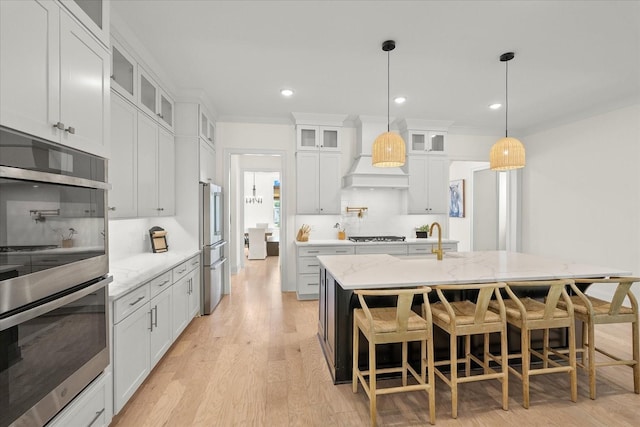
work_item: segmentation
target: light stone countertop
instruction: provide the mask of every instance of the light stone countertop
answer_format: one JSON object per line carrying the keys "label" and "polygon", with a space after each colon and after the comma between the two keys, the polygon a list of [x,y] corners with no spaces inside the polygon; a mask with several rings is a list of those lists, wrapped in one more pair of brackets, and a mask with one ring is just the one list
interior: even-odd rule
{"label": "light stone countertop", "polygon": [[[306,242],[295,241],[296,246],[332,246],[336,245],[353,246],[359,246],[364,245],[368,246],[373,245],[381,245],[406,244],[410,245],[417,244],[437,244],[437,238],[422,238],[418,239],[414,238],[408,238],[404,241],[387,241],[365,242],[353,242],[349,240],[327,239],[310,240]],[[457,240],[446,239],[442,238],[442,244],[453,243],[458,243]]]}
{"label": "light stone countertop", "polygon": [[421,285],[477,283],[500,281],[535,280],[544,280],[564,278],[582,278],[630,275],[630,272],[612,268],[566,262],[560,260],[527,254],[502,251],[480,251],[476,252],[449,252],[441,262],[432,257],[420,256],[399,258],[391,255],[382,254],[364,255],[345,255],[317,256],[320,262],[345,289],[382,288],[404,287]]}
{"label": "light stone countertop", "polygon": [[162,253],[149,253],[137,254],[133,256],[110,262],[110,273],[113,277],[113,281],[109,286],[109,296],[110,300],[116,299],[133,290],[148,281],[194,256],[199,254],[199,251],[191,250],[193,251],[170,251]]}

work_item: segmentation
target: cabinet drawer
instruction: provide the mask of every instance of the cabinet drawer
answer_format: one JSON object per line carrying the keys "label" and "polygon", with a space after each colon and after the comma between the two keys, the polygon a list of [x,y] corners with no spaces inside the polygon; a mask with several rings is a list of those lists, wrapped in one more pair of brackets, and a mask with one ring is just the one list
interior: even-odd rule
{"label": "cabinet drawer", "polygon": [[319,295],[319,288],[320,274],[305,274],[303,275],[298,275],[297,292],[300,295]]}
{"label": "cabinet drawer", "polygon": [[149,287],[148,283],[118,299],[114,303],[114,323],[118,323],[149,301],[150,297]]}
{"label": "cabinet drawer", "polygon": [[186,275],[190,270],[189,266],[188,261],[185,261],[172,269],[172,278],[173,282],[176,282]]}
{"label": "cabinet drawer", "polygon": [[[432,249],[437,248],[437,242],[432,244],[410,245],[408,247],[408,255],[417,254],[428,254],[432,253]],[[442,248],[444,252],[456,251],[457,248],[455,244],[442,244]]]}
{"label": "cabinet drawer", "polygon": [[319,262],[317,257],[300,257],[298,260],[298,274],[319,274]]}
{"label": "cabinet drawer", "polygon": [[310,256],[327,255],[336,255],[355,254],[353,246],[341,246],[337,247],[325,246],[316,246],[314,247],[302,247],[298,248],[298,255],[302,257]]}
{"label": "cabinet drawer", "polygon": [[150,299],[157,295],[164,290],[171,286],[172,280],[172,275],[170,271],[168,271],[163,274],[149,281],[150,293]]}
{"label": "cabinet drawer", "polygon": [[355,254],[379,254],[402,255],[407,255],[407,249],[406,245],[391,245],[383,244],[385,245],[357,246],[355,248]]}
{"label": "cabinet drawer", "polygon": [[196,255],[187,261],[187,271],[192,271],[199,268],[200,266],[200,255]]}
{"label": "cabinet drawer", "polygon": [[107,392],[106,388],[111,380],[111,374],[103,374],[91,384],[58,415],[46,426],[55,427],[80,426],[94,427],[105,426],[109,424],[107,420],[111,418],[111,410],[107,408]]}

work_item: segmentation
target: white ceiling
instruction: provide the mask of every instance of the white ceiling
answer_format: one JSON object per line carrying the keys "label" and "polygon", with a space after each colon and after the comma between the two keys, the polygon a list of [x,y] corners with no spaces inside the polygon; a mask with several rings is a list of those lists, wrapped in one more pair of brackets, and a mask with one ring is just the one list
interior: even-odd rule
{"label": "white ceiling", "polygon": [[[453,121],[453,130],[500,134],[504,128],[504,110],[490,111],[488,104],[505,101],[505,65],[498,60],[501,53],[514,50],[516,57],[509,64],[509,133],[524,133],[640,102],[640,1],[235,1],[111,0],[112,10],[133,32],[171,79],[177,90],[202,89],[215,108],[216,120],[291,123],[291,112],[386,116],[387,54],[380,49],[385,39],[394,39],[398,46],[391,53],[391,96],[404,95],[409,100],[402,106],[391,104],[391,117]],[[286,86],[295,89],[295,97],[284,99],[278,91]]]}

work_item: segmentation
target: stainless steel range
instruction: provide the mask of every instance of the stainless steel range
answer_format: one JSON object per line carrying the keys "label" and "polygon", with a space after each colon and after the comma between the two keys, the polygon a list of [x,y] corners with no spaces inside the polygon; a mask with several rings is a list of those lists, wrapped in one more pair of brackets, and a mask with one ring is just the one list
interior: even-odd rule
{"label": "stainless steel range", "polygon": [[353,242],[394,242],[405,241],[405,236],[349,236],[349,240]]}

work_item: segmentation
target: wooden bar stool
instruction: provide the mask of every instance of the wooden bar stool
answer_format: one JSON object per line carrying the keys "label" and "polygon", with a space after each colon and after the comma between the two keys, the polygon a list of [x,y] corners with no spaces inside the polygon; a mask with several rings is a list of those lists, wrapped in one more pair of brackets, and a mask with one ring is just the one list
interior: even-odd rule
{"label": "wooden bar stool", "polygon": [[[640,278],[634,277],[616,277],[608,279],[576,279],[575,284],[588,283],[613,283],[617,284],[615,291],[611,299],[607,301],[586,295],[572,282],[571,287],[576,295],[570,296],[573,304],[575,317],[583,323],[583,331],[582,338],[583,346],[576,351],[581,352],[582,359],[578,366],[588,371],[589,377],[590,399],[596,399],[596,368],[604,366],[625,365],[632,367],[633,371],[634,392],[640,395],[640,355],[638,309],[638,303],[630,288],[633,283],[640,282]],[[595,340],[595,324],[612,324],[614,323],[631,323],[632,335],[632,359],[626,360],[597,347]],[[595,357],[596,352],[606,356],[609,360],[601,362],[596,362]],[[623,306],[624,298],[628,297],[631,307]],[[559,300],[558,307],[566,308],[566,304]]]}
{"label": "wooden bar stool", "polygon": [[[521,358],[522,367],[519,373],[514,367],[508,366],[511,372],[522,380],[523,394],[523,407],[528,409],[530,404],[529,393],[530,377],[534,375],[567,372],[570,376],[571,400],[575,402],[577,398],[576,350],[575,339],[575,325],[573,305],[565,287],[574,282],[571,280],[553,280],[543,281],[507,282],[506,291],[510,298],[504,300],[507,323],[519,328],[521,332],[521,352],[517,354],[510,354],[509,359]],[[549,329],[568,328],[568,366],[560,364],[557,360],[549,358],[551,353],[562,358],[567,358],[566,354],[562,354],[557,348],[549,348]],[[515,294],[514,290],[529,287],[549,287],[545,302],[538,301],[528,297],[520,298]],[[543,353],[531,348],[531,330],[543,330]],[[531,354],[542,360],[543,367],[532,369],[531,364]],[[490,301],[490,308],[494,311],[499,312],[499,305],[497,301]],[[566,309],[556,308],[560,297],[566,302]]]}
{"label": "wooden bar stool", "polygon": [[[427,391],[429,399],[429,415],[431,424],[435,424],[435,396],[434,392],[432,320],[429,304],[424,304],[422,317],[411,310],[415,294],[422,294],[426,302],[430,288],[422,287],[417,289],[363,290],[354,291],[358,296],[362,309],[354,309],[353,340],[353,367],[352,384],[353,392],[356,393],[359,379],[370,401],[370,417],[372,426],[376,425],[376,396],[384,394],[421,390]],[[402,366],[382,369],[376,369],[376,344],[387,344],[390,343],[402,343]],[[408,345],[409,341],[421,341],[421,371],[419,375],[408,363]],[[359,336],[360,330],[369,342],[369,371],[361,371],[358,366]],[[376,375],[386,373],[402,373],[402,386],[382,388],[377,388]],[[397,303],[395,307],[369,308],[364,296],[397,296]],[[418,383],[410,385],[406,382],[409,371]],[[364,378],[369,377],[368,383]]]}
{"label": "wooden bar stool", "polygon": [[[435,372],[451,389],[452,407],[452,417],[457,418],[458,395],[457,388],[459,383],[496,379],[502,383],[502,406],[503,410],[508,410],[508,361],[507,338],[505,306],[499,289],[505,288],[506,283],[488,283],[484,284],[442,285],[432,286],[436,291],[440,301],[431,305],[433,323],[450,334],[450,360],[435,362],[435,366],[450,365],[450,379],[437,368]],[[459,290],[479,291],[474,301],[448,301],[445,295],[446,290]],[[471,353],[470,345],[471,335],[483,334],[484,338],[484,348],[482,361]],[[490,353],[489,346],[489,339],[490,333],[500,333],[501,356],[497,357]],[[457,351],[457,339],[460,335],[465,337],[465,357],[458,360]],[[483,374],[471,375],[471,365],[472,361],[483,368]],[[487,310],[492,296],[496,298],[495,302],[499,313]],[[457,372],[459,363],[465,363],[465,376],[459,377]],[[500,373],[490,366],[490,361],[497,362],[500,366]]]}

